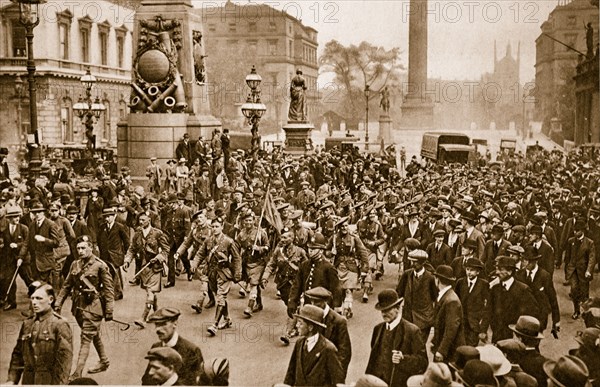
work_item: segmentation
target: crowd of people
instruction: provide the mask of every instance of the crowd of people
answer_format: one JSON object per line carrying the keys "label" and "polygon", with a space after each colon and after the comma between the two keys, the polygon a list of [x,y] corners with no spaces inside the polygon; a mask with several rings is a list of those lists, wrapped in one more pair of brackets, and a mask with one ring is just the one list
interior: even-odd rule
{"label": "crowd of people", "polygon": [[[354,301],[367,303],[377,289],[375,309],[384,321],[373,328],[369,358],[357,386],[476,386],[600,386],[600,298],[590,298],[590,284],[600,265],[595,255],[600,247],[600,158],[596,155],[539,151],[533,154],[499,154],[495,161],[484,159],[474,164],[437,165],[412,159],[405,169],[397,168],[393,149],[378,155],[351,150],[320,150],[311,155],[293,156],[280,150],[252,152],[230,150],[227,132],[215,132],[211,141],[191,143],[187,133],[177,147],[177,158],[161,166],[155,158],[148,160],[146,187],[132,183],[127,166],[111,173],[101,158],[87,176],[76,176],[66,163],[51,160],[38,176],[9,180],[7,170],[0,181],[0,290],[4,311],[17,308],[17,275],[26,284],[30,302],[11,360],[8,382],[30,384],[85,383],[86,360],[93,346],[101,361],[87,370],[88,375],[107,371],[111,365],[100,334],[102,321],[111,321],[125,294],[124,273],[133,268],[131,283],[147,294],[135,324],[140,330],[153,323],[159,340],[152,346],[142,384],[227,385],[229,372],[228,359],[205,360],[199,346],[177,334],[177,323],[182,311],[169,307],[169,292],[162,289],[176,287],[177,279],[198,282],[197,302],[189,307],[199,314],[215,308],[214,323],[206,329],[209,337],[232,327],[228,297],[233,288],[249,301],[242,313],[248,319],[265,308],[262,291],[272,285],[287,309],[282,346],[296,342],[283,383],[298,386],[345,384],[352,352],[348,325],[355,314]],[[573,320],[583,320],[578,349],[555,360],[557,354],[540,354],[540,341],[560,332],[561,315],[555,286],[569,286]],[[81,336],[79,352],[72,372],[73,332],[60,312],[69,296]],[[377,288],[384,275],[396,277],[395,266],[399,268],[395,289]]]}

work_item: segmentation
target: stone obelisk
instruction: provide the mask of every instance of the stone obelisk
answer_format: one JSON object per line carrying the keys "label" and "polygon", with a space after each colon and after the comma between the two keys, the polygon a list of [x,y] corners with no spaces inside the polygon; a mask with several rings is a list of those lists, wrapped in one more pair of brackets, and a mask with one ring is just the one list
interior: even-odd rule
{"label": "stone obelisk", "polygon": [[403,101],[400,128],[431,128],[433,125],[433,105],[426,94],[427,74],[428,27],[427,4],[427,0],[410,0],[409,7],[409,54],[408,77],[408,89]]}

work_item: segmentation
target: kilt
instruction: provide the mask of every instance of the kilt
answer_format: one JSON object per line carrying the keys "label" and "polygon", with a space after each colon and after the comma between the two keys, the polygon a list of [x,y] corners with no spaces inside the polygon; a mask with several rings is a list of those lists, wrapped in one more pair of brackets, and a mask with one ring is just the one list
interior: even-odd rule
{"label": "kilt", "polygon": [[344,262],[343,262],[338,265],[337,269],[340,285],[344,289],[349,289],[356,290],[361,288],[358,278],[358,273],[349,270]]}
{"label": "kilt", "polygon": [[162,271],[156,272],[152,268],[148,267],[149,268],[144,269],[140,275],[141,288],[149,290],[155,293],[161,292],[162,287],[162,280],[161,282],[162,275]]}
{"label": "kilt", "polygon": [[247,281],[251,286],[255,286],[259,285],[263,273],[265,269],[265,264],[261,261],[259,262],[251,263],[247,263],[246,266]]}

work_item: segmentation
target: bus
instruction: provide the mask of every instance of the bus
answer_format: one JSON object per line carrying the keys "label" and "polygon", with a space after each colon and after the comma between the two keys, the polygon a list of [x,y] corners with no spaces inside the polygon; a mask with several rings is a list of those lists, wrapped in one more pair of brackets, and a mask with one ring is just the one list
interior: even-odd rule
{"label": "bus", "polygon": [[460,163],[465,164],[473,160],[476,149],[471,143],[469,136],[460,133],[442,132],[427,132],[423,134],[421,153],[421,157],[429,159],[438,164],[451,163]]}

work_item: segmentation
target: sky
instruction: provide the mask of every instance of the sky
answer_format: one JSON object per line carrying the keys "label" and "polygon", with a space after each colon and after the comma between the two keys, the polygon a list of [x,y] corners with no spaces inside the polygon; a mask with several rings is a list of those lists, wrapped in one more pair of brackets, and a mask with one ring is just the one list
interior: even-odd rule
{"label": "sky", "polygon": [[[540,27],[559,0],[504,0],[492,1],[462,0],[417,0],[420,6],[426,6],[428,11],[428,77],[449,80],[479,80],[483,73],[493,71],[494,59],[494,40],[497,45],[498,59],[504,57],[508,42],[512,47],[512,55],[516,56],[517,44],[521,44],[521,62],[520,77],[521,83],[533,81],[535,74],[535,40],[541,33]],[[280,0],[260,1],[277,9],[285,11],[318,31],[319,55],[327,42],[334,39],[346,45],[367,41],[386,48],[399,47],[402,52],[403,65],[408,66],[408,34],[409,0],[342,0],[330,1],[302,0],[288,1]],[[209,8],[223,5],[225,1],[200,1],[192,0],[195,7]],[[238,1],[237,5],[250,5],[258,2]]]}

